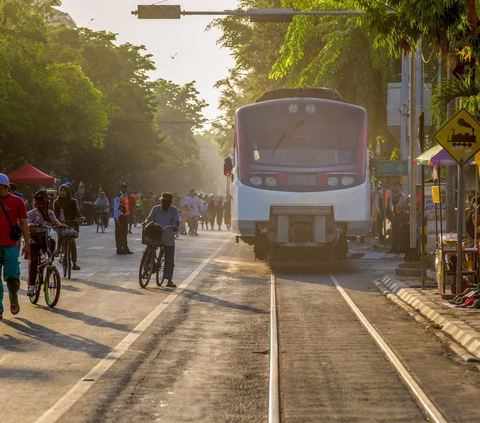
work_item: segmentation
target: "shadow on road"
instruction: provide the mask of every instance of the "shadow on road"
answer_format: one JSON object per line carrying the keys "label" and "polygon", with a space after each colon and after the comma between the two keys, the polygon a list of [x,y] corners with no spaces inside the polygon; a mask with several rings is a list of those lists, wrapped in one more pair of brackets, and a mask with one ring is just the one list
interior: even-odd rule
{"label": "shadow on road", "polygon": [[28,370],[19,368],[0,368],[0,380],[28,380],[39,379],[43,380],[48,379],[49,372],[32,370]]}
{"label": "shadow on road", "polygon": [[120,286],[104,284],[96,281],[90,281],[77,279],[73,282],[78,283],[79,283],[96,288],[107,290],[124,293],[138,295],[144,295],[143,293],[137,290],[126,288],[120,287]]}
{"label": "shadow on road", "polygon": [[132,329],[125,325],[111,322],[98,317],[91,316],[86,314],[82,312],[76,312],[63,309],[45,307],[44,310],[50,312],[54,314],[58,314],[68,318],[78,320],[83,322],[88,325],[93,326],[101,327],[110,328],[120,331],[126,332],[130,332]]}
{"label": "shadow on road", "polygon": [[191,300],[206,303],[210,303],[224,307],[250,312],[261,314],[269,314],[269,311],[266,311],[252,307],[234,303],[216,298],[216,297],[205,295],[189,289],[184,289],[180,295]]}
{"label": "shadow on road", "polygon": [[[56,347],[74,351],[83,352],[94,358],[104,358],[111,350],[111,348],[90,339],[85,338],[78,335],[74,335],[64,334],[27,320],[23,318],[17,318],[16,321],[4,320],[4,324],[11,327],[21,333],[26,337],[46,343]],[[18,321],[22,322],[24,324],[20,324]]]}

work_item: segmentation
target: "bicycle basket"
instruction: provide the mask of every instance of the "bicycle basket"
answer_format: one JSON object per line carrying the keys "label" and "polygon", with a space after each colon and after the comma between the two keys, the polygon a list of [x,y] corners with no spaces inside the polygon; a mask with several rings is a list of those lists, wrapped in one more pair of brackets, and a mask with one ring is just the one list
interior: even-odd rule
{"label": "bicycle basket", "polygon": [[142,233],[142,244],[147,245],[151,245],[159,247],[161,245],[161,241],[163,233],[163,229],[159,225],[151,223],[143,228]]}
{"label": "bicycle basket", "polygon": [[62,236],[68,238],[78,238],[78,232],[72,228],[67,228],[62,231]]}

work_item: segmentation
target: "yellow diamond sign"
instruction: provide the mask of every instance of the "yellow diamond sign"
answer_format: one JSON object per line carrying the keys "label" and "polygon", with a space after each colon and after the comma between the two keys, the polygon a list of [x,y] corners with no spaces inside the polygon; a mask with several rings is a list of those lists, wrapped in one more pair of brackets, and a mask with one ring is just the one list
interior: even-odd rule
{"label": "yellow diamond sign", "polygon": [[463,108],[452,118],[435,134],[435,138],[438,142],[461,167],[470,160],[480,149],[480,123]]}

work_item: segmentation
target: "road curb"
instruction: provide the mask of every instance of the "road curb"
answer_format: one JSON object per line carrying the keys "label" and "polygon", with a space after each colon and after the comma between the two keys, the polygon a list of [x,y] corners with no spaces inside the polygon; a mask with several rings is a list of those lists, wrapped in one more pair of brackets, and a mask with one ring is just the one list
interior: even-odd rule
{"label": "road curb", "polygon": [[449,318],[441,315],[436,309],[438,308],[436,304],[422,297],[406,284],[391,276],[386,276],[381,281],[385,286],[401,299],[425,316],[429,320],[437,324],[441,330],[449,335],[469,352],[480,360],[480,334],[466,323],[457,319]]}

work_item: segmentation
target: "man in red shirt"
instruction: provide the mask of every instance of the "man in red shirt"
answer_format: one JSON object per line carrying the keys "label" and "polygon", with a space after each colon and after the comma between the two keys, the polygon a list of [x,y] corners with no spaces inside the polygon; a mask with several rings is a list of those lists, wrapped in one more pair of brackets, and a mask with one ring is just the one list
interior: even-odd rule
{"label": "man in red shirt", "polygon": [[18,293],[20,286],[20,271],[18,259],[18,240],[11,240],[11,227],[20,224],[21,229],[25,242],[24,254],[27,261],[30,257],[29,233],[27,222],[27,214],[25,204],[22,199],[14,195],[10,194],[8,190],[10,186],[8,177],[4,174],[0,173],[0,319],[2,319],[4,310],[3,305],[4,288],[2,279],[2,275],[8,287],[11,313],[15,315],[19,313],[20,309],[18,301]]}

